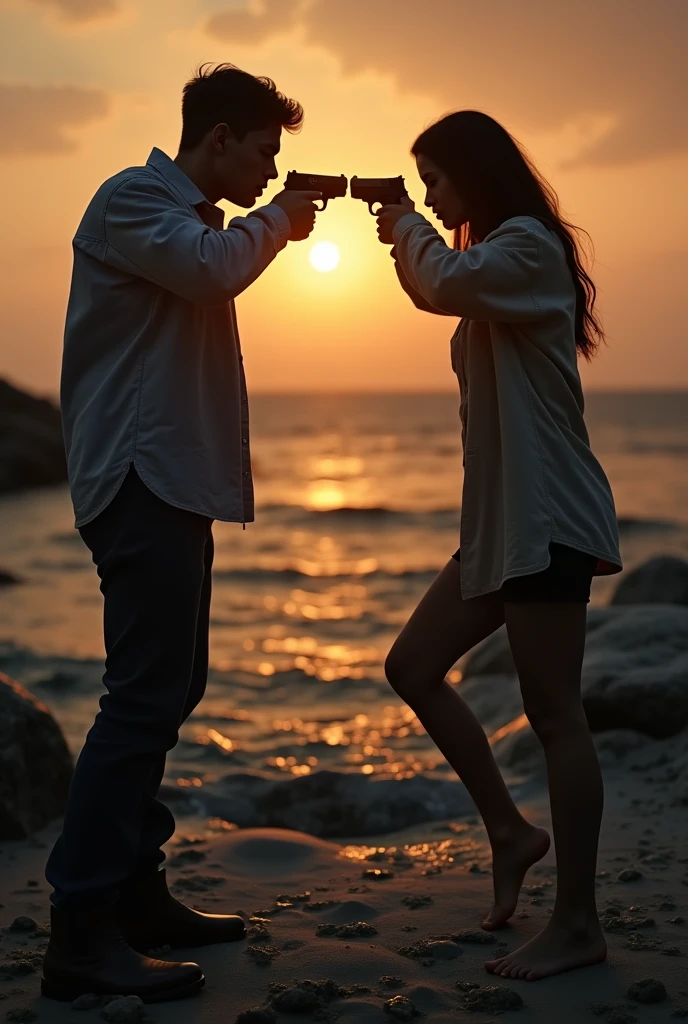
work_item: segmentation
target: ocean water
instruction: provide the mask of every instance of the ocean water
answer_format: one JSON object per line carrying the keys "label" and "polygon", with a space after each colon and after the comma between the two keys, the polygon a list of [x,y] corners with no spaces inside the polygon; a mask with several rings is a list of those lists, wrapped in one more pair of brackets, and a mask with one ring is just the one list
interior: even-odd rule
{"label": "ocean water", "polygon": [[[216,552],[211,632],[211,669],[206,699],[183,730],[180,742],[169,758],[166,783],[197,797],[218,792],[234,778],[299,779],[323,771],[407,783],[422,778],[449,779],[453,775],[413,715],[385,683],[382,667],[386,653],[423,592],[458,545],[461,468],[458,398],[455,394],[255,396],[251,406],[258,520],[244,531],[237,525],[215,524]],[[0,566],[22,578],[22,585],[0,588],[0,667],[34,691],[54,712],[76,753],[97,710],[102,675],[101,598],[91,556],[74,530],[67,488],[57,488],[0,499]],[[590,394],[586,415],[593,445],[612,482],[621,526],[622,551],[627,569],[660,552],[688,556],[688,394]],[[593,602],[605,604],[618,578],[595,581]],[[460,666],[450,676],[460,686]]]}

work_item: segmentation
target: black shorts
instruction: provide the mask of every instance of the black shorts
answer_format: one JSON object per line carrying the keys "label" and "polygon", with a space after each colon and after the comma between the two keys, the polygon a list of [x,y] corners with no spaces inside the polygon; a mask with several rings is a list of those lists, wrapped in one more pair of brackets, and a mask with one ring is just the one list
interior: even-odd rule
{"label": "black shorts", "polygon": [[[506,580],[498,592],[506,602],[589,602],[592,581],[598,561],[596,557],[560,544],[552,543],[550,547],[550,565],[543,571]],[[452,557],[460,562],[460,548]]]}

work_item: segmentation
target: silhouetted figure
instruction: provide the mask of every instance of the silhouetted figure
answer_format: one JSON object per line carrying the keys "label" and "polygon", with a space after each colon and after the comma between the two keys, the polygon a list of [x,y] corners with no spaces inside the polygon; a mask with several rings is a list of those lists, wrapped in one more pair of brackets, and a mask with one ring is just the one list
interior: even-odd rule
{"label": "silhouetted figure", "polygon": [[282,192],[268,205],[225,223],[218,199],[249,208],[277,173],[275,162],[282,130],[297,132],[304,118],[301,105],[278,92],[273,82],[225,65],[203,68],[184,88],[182,138],[175,161],[154,148],[145,166],[128,168],[106,181],[91,200],[74,239],[74,268],[66,324],[61,395],[70,482],[78,530],[94,556],[104,598],[105,694],[76,766],[62,833],[50,857],[46,874],[53,887],[52,934],[45,960],[43,994],[68,1001],[85,992],[132,993],[152,1002],[197,992],[205,980],[198,965],[154,961],[142,955],[152,947],[200,945],[245,937],[244,921],[237,915],[203,915],[181,905],[168,892],[161,847],[174,834],[174,817],[158,796],[167,752],[177,744],[179,728],[203,697],[207,676],[214,519],[245,523],[254,519],[247,394],[233,300],[259,276],[291,239],[305,239],[313,229],[318,192]]}
{"label": "silhouetted figure", "polygon": [[602,960],[607,953],[595,905],[595,869],[603,799],[601,772],[581,701],[581,668],[585,642],[587,606],[593,575],[620,571],[617,524],[611,488],[589,445],[576,352],[590,358],[602,332],[594,311],[595,287],[583,267],[575,229],[561,217],[556,196],[509,134],[488,115],[464,110],[441,119],[417,138],[412,151],[427,192],[425,201],[445,227],[456,232],[453,249],[407,199],[381,209],[378,219],[380,241],[391,245],[401,285],[421,310],[463,318],[452,339],[452,365],[459,378],[465,475],[461,519],[461,547],[442,570],[395,643],[386,662],[387,679],[413,710],[473,797],[485,823],[493,851],[495,902],[483,925],[488,931],[503,926],[514,912],[525,872],[549,850],[549,834],[524,820],[504,784],[480,724],[444,674],[468,651],[505,622],[528,718],[543,745],[547,762],[558,876],[557,898],[548,927],[522,948],[485,966],[495,974],[532,980]]}

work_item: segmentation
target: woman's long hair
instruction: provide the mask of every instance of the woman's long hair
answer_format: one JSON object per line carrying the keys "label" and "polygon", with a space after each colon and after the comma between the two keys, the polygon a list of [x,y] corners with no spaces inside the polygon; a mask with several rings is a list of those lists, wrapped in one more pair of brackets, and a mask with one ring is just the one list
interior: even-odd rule
{"label": "woman's long hair", "polygon": [[584,268],[580,236],[590,237],[563,218],[555,191],[539,172],[517,141],[495,120],[484,113],[467,110],[453,113],[433,124],[419,136],[412,148],[413,156],[423,154],[437,165],[450,179],[467,210],[468,220],[456,234],[455,247],[462,250],[483,239],[507,219],[517,216],[532,216],[546,223],[561,238],[576,291],[575,340],[578,349],[586,359],[590,359],[605,336],[594,307],[597,292],[593,282]]}

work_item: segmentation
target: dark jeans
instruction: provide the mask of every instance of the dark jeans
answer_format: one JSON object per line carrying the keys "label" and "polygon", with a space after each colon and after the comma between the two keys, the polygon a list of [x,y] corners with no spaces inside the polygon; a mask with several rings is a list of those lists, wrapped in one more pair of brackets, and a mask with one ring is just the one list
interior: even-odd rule
{"label": "dark jeans", "polygon": [[52,902],[109,902],[125,879],[155,868],[165,859],[161,847],[175,831],[173,814],[157,797],[164,772],[166,755],[177,743],[179,728],[203,697],[207,679],[209,617],[213,552],[212,519],[172,507],[149,491],[132,468],[110,506],[80,531],[94,558],[104,598],[105,688],[98,713],[76,765],[62,832],[47,863],[46,877],[54,889]]}

